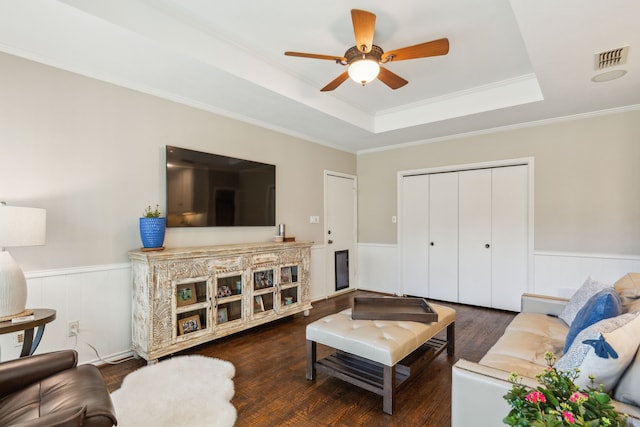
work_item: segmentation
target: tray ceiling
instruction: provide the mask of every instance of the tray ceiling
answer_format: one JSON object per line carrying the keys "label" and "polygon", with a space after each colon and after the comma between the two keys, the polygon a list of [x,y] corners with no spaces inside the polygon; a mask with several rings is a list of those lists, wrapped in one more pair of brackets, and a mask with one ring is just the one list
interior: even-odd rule
{"label": "tray ceiling", "polygon": [[[635,30],[634,17],[640,16],[640,2],[632,0],[603,2],[599,0],[514,0],[384,1],[380,0],[303,2],[292,0],[216,2],[204,0],[43,0],[0,3],[0,50],[67,70],[290,134],[315,142],[355,152],[436,139],[547,120],[619,109],[636,109],[640,103],[640,59],[633,48],[640,45],[640,32]],[[349,80],[333,92],[321,93],[320,89],[345,70],[335,62],[283,56],[286,50],[342,56],[354,43],[350,11],[354,7],[377,14],[374,42],[387,51],[447,36],[450,42],[449,55],[386,64],[387,68],[410,82],[396,91],[376,80],[363,87]],[[625,62],[601,70],[594,66],[594,55],[627,46]],[[592,77],[609,70],[627,72],[619,79],[594,84]]]}

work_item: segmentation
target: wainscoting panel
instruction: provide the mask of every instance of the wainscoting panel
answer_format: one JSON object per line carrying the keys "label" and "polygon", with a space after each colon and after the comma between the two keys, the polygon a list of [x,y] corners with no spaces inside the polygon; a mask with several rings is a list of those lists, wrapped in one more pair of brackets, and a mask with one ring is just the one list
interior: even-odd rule
{"label": "wainscoting panel", "polygon": [[325,256],[325,246],[312,246],[311,249],[310,278],[310,297],[311,301],[322,299],[326,299],[328,295],[327,290],[328,288],[326,279]]}
{"label": "wainscoting panel", "polygon": [[387,244],[378,244],[362,243],[358,245],[358,263],[357,276],[356,280],[358,289],[394,294],[401,294],[401,290],[399,282],[398,261],[398,250],[397,245]]}
{"label": "wainscoting panel", "polygon": [[[602,254],[568,253],[539,251],[534,253],[534,283],[531,289],[536,293],[557,296],[571,296],[589,276],[597,280],[612,284],[626,273],[640,271],[640,256],[625,256]],[[385,244],[361,244],[357,247],[359,251],[358,289],[368,290],[396,294],[403,294],[399,281],[397,245]]]}
{"label": "wainscoting panel", "polygon": [[[109,362],[132,355],[131,346],[131,268],[129,263],[118,264],[51,270],[26,273],[28,292],[27,306],[33,308],[51,308],[56,310],[56,320],[46,325],[44,334],[36,354],[63,349],[77,349],[80,363],[103,364],[90,345],[95,347],[101,357]],[[320,246],[311,248],[311,300],[323,299],[327,297],[324,262],[324,248]],[[19,356],[21,347],[18,341],[18,333],[0,335],[0,361],[13,359]],[[78,338],[67,336],[67,322],[79,320],[80,334]]]}
{"label": "wainscoting panel", "polygon": [[626,273],[640,271],[640,256],[623,256],[596,254],[582,254],[539,251],[535,253],[535,293],[558,296],[569,297],[582,285],[586,278],[590,276],[594,279],[612,285]]}
{"label": "wainscoting panel", "polygon": [[[27,273],[28,297],[27,307],[38,308],[54,308],[57,312],[57,319],[48,325],[37,353],[74,348],[78,351],[81,363],[102,363],[90,345],[94,347],[105,360],[116,360],[131,355],[131,271],[128,263]],[[550,252],[535,252],[535,278],[533,290],[537,293],[560,296],[569,296],[589,277],[612,284],[626,273],[640,270],[640,256],[622,256],[595,254],[574,254]],[[394,294],[403,294],[399,283],[397,244],[358,244],[358,259],[356,281],[358,289]],[[314,246],[311,250],[311,300],[319,300],[329,296],[324,266],[324,246]],[[9,360],[17,357],[21,353],[16,334],[0,335],[0,360]],[[79,320],[80,332],[78,339],[67,336],[67,323],[75,320]]]}
{"label": "wainscoting panel", "polygon": [[[51,308],[56,310],[56,320],[46,325],[42,340],[35,354],[64,349],[77,349],[80,363],[102,363],[96,353],[89,345],[94,346],[100,356],[106,360],[115,360],[131,355],[131,271],[129,263],[26,273],[28,291],[27,308]],[[8,360],[18,357],[21,348],[16,343],[18,333],[0,336],[0,360]],[[79,320],[79,338],[67,336],[67,322]]]}

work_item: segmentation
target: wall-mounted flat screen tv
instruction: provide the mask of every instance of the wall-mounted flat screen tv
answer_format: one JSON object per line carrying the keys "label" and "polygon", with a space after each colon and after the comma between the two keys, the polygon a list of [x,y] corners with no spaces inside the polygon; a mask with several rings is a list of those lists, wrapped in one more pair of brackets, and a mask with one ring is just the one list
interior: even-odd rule
{"label": "wall-mounted flat screen tv", "polygon": [[167,227],[197,227],[266,226],[275,226],[275,165],[186,149],[167,145],[166,147]]}

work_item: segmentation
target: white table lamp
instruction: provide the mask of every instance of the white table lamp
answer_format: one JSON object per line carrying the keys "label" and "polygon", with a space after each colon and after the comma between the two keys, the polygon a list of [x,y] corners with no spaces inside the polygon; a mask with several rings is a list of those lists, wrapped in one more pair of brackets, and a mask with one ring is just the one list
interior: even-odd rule
{"label": "white table lamp", "polygon": [[27,285],[24,274],[9,252],[5,251],[4,247],[44,245],[46,230],[46,209],[7,206],[4,202],[0,202],[0,248],[3,248],[0,252],[0,321],[26,314]]}

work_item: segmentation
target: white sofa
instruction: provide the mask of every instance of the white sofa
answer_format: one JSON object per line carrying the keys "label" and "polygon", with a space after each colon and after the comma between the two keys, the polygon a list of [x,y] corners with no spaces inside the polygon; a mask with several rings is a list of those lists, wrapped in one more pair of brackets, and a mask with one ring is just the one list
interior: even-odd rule
{"label": "white sofa", "polygon": [[[561,298],[528,294],[522,296],[521,311],[508,326],[503,335],[478,363],[461,359],[454,365],[452,375],[452,427],[485,426],[495,427],[503,425],[502,420],[509,412],[510,408],[503,396],[511,389],[512,384],[506,380],[512,372],[516,372],[523,377],[523,384],[534,387],[538,385],[534,377],[546,367],[545,352],[552,351],[558,358],[562,356],[569,325],[559,318],[569,300]],[[629,415],[628,425],[640,427],[640,351],[636,347],[636,352],[630,351],[628,368],[622,371],[619,379],[615,382],[611,391],[616,408],[621,412]],[[615,289],[622,299],[623,313],[633,313],[640,312],[640,273],[630,273],[615,283]],[[634,318],[631,334],[640,336],[640,316],[627,315],[627,318]],[[582,372],[581,376],[590,374]]]}

